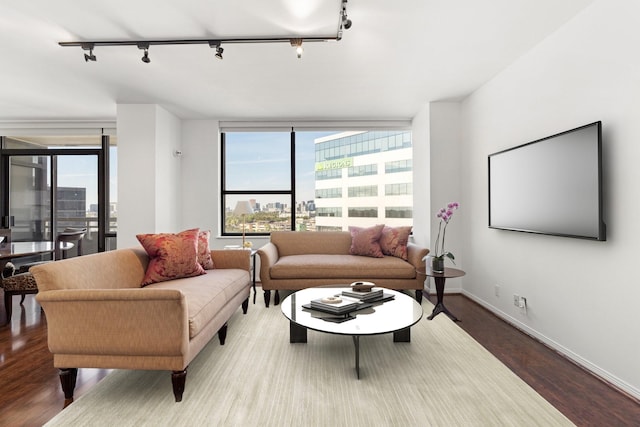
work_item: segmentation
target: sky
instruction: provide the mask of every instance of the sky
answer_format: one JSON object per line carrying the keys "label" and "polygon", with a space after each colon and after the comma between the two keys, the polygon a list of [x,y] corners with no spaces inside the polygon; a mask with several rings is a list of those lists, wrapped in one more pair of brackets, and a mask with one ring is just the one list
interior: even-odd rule
{"label": "sky", "polygon": [[[235,132],[226,134],[227,178],[227,190],[251,190],[255,189],[270,190],[289,190],[290,184],[290,132]],[[296,134],[296,191],[298,202],[311,200],[315,199],[315,148],[314,139],[339,132],[334,131],[330,132],[298,132]],[[263,205],[269,198],[268,196],[256,197]],[[233,206],[236,199],[231,199],[227,206]]]}

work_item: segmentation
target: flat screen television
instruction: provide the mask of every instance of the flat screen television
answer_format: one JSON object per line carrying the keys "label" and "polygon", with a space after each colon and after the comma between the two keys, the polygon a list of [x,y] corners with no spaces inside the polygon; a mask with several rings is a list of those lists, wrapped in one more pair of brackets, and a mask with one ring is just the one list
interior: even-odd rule
{"label": "flat screen television", "polygon": [[603,217],[602,176],[602,125],[600,121],[488,155],[489,197],[489,228],[606,241],[606,229]]}

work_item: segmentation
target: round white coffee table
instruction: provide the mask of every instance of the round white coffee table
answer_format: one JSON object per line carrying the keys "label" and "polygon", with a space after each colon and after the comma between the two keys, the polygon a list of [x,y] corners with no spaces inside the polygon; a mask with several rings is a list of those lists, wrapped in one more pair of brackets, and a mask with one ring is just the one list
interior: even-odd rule
{"label": "round white coffee table", "polygon": [[359,363],[359,342],[360,336],[375,335],[393,333],[393,342],[410,342],[410,327],[417,323],[423,316],[422,307],[411,296],[392,290],[384,289],[384,294],[394,297],[387,302],[374,303],[368,308],[350,313],[351,319],[343,321],[341,316],[304,308],[312,300],[341,294],[342,289],[350,289],[344,285],[334,287],[315,287],[298,291],[288,296],[280,305],[282,312],[290,322],[290,343],[307,343],[307,329],[328,333],[352,336],[355,347],[355,361],[356,377],[360,378]]}

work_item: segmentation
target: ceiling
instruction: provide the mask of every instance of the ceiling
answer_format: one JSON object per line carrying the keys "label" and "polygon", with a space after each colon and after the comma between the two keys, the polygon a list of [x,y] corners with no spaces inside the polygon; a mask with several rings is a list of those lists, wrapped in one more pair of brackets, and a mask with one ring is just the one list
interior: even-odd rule
{"label": "ceiling", "polygon": [[307,43],[301,60],[289,44],[240,44],[224,46],[224,60],[219,61],[209,45],[150,46],[151,64],[141,62],[142,52],[135,46],[95,47],[96,62],[85,62],[81,47],[60,47],[57,42],[90,40],[199,39],[215,38],[337,36],[341,0],[167,0],[160,2],[152,0],[34,0],[22,1],[0,0],[0,121],[39,120],[115,120],[117,103],[154,103],[182,118],[211,118],[233,120],[264,120],[411,119],[426,102],[459,99],[474,91],[589,5],[594,0],[401,0],[348,0],[347,13],[353,24],[339,42]]}

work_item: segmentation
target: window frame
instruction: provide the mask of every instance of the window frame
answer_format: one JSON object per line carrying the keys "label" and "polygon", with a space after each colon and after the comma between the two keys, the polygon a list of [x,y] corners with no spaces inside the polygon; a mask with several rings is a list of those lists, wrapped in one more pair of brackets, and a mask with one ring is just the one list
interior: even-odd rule
{"label": "window frame", "polygon": [[[221,132],[221,189],[220,212],[220,235],[223,236],[233,237],[242,236],[242,232],[227,232],[225,227],[227,206],[226,205],[227,196],[232,195],[238,196],[245,195],[249,196],[254,195],[290,195],[292,204],[290,223],[291,223],[290,230],[295,232],[295,202],[296,198],[295,173],[296,168],[295,149],[295,133],[293,129],[290,132],[290,190],[227,190],[226,173],[226,131]],[[245,235],[258,236],[269,236],[270,232],[245,232]],[[247,132],[253,131],[247,128]],[[270,132],[277,132],[273,130]]]}

